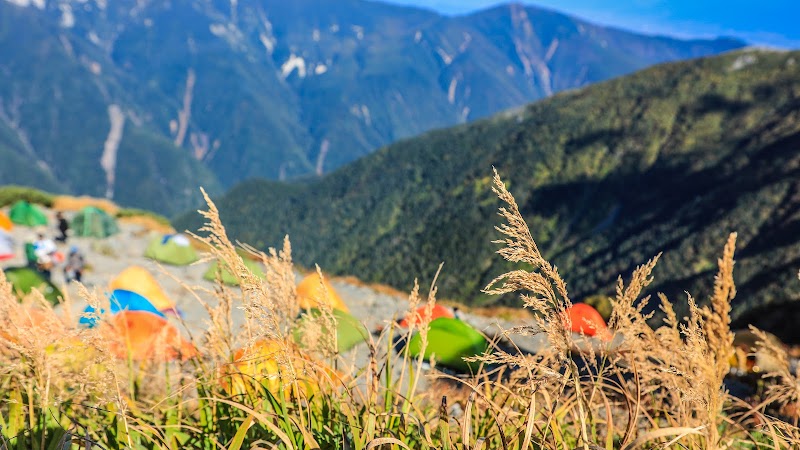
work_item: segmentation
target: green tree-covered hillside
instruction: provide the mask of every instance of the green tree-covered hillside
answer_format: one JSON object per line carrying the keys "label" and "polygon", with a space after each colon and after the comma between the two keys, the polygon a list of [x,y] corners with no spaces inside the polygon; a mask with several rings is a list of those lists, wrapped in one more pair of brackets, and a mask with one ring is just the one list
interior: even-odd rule
{"label": "green tree-covered hillside", "polygon": [[[714,274],[716,258],[730,231],[739,232],[736,275],[739,290],[733,315],[740,317],[757,306],[800,300],[800,119],[800,54],[749,50],[712,58],[658,66],[624,78],[570,92],[469,125],[430,133],[392,145],[319,180],[287,184],[256,180],[241,184],[218,202],[233,237],[262,247],[275,245],[289,233],[297,259],[304,264],[318,263],[327,270],[408,289],[415,277],[428,278],[444,260],[441,295],[473,303],[488,301],[479,289],[507,268],[494,251],[497,200],[490,191],[491,166],[495,166],[508,183],[542,249],[564,275],[575,300],[596,293],[611,293],[618,274],[628,275],[635,266],[663,251],[653,292],[664,291],[675,300],[685,299],[684,289],[704,300]],[[194,213],[181,219],[180,227],[195,229],[199,221]]]}

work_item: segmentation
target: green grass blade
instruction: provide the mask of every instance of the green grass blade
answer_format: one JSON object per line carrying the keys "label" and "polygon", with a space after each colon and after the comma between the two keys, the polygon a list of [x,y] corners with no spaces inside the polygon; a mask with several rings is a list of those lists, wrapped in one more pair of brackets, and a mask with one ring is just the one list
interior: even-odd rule
{"label": "green grass blade", "polygon": [[232,441],[227,450],[240,450],[242,446],[248,430],[252,424],[254,419],[254,415],[252,414],[245,419],[239,427]]}

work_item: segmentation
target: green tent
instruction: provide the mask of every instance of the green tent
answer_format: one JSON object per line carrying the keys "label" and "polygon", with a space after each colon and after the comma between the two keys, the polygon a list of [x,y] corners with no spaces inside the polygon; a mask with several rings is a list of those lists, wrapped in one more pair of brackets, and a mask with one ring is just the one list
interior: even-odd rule
{"label": "green tent", "polygon": [[170,265],[183,266],[196,262],[199,258],[195,250],[191,245],[187,237],[181,234],[173,234],[175,235],[156,236],[151,240],[145,251],[145,257]]}
{"label": "green tent", "polygon": [[76,214],[71,223],[71,228],[76,236],[85,237],[106,238],[119,232],[119,228],[115,219],[104,211],[95,207],[90,206],[84,208]]}
{"label": "green tent", "polygon": [[[463,358],[481,355],[489,348],[488,343],[483,335],[469,325],[459,319],[449,318],[439,318],[431,321],[428,336],[428,343],[423,357],[427,361],[433,356],[438,365],[465,373],[478,371],[479,363],[467,363]],[[417,357],[421,350],[421,336],[417,332],[410,340],[407,348],[411,357]]]}
{"label": "green tent", "polygon": [[[243,258],[244,264],[252,273],[261,278],[264,278],[264,268],[257,262],[247,258]],[[226,267],[222,271],[222,281],[226,284],[235,286],[239,285],[239,279],[232,273]],[[203,278],[210,281],[214,281],[216,280],[219,263],[218,261],[214,261],[205,273]]]}
{"label": "green tent", "polygon": [[20,200],[13,205],[9,211],[9,217],[13,223],[30,227],[47,225],[48,221],[43,211],[39,207],[24,200]]}
{"label": "green tent", "polygon": [[44,296],[47,301],[54,305],[58,304],[59,299],[62,295],[61,291],[54,285],[43,277],[40,273],[33,269],[26,267],[11,268],[3,269],[7,279],[11,284],[17,296],[21,298],[30,293],[34,289],[38,289]]}
{"label": "green tent", "polygon": [[[348,351],[368,339],[369,333],[365,326],[354,317],[348,313],[334,308],[333,315],[336,320],[337,328],[337,343],[339,353],[343,353]],[[302,324],[305,320],[309,320],[307,316],[318,317],[322,313],[317,309],[310,309],[307,313],[298,323],[298,327],[294,330],[293,335],[296,342],[302,343]],[[327,335],[327,330],[320,330]]]}

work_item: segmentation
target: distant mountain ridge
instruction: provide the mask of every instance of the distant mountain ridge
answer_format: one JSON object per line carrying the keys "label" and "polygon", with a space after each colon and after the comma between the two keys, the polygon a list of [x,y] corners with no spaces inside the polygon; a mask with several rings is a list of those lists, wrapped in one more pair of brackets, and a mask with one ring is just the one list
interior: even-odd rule
{"label": "distant mountain ridge", "polygon": [[100,196],[108,194],[122,204],[155,208],[162,212],[181,210],[194,201],[199,183],[215,192],[252,176],[276,179],[327,173],[384,145],[433,129],[476,119],[556,93],[631,72],[659,62],[710,55],[744,46],[743,42],[728,39],[687,41],[641,35],[595,25],[550,11],[513,4],[462,16],[448,18],[429,11],[360,0],[174,0],[169,2],[134,0],[0,0],[0,156],[11,163],[0,169],[0,182],[30,184],[47,189]]}
{"label": "distant mountain ridge", "polygon": [[[649,293],[663,291],[685,308],[686,290],[701,302],[709,296],[719,255],[729,232],[738,232],[735,274],[738,290],[733,315],[740,320],[759,307],[800,301],[800,118],[800,52],[789,53],[748,50],[705,59],[661,65],[629,76],[562,94],[492,118],[398,142],[318,180],[290,183],[251,181],[238,185],[217,202],[231,237],[261,247],[278,245],[288,233],[297,262],[405,289],[417,278],[431,277],[440,262],[446,263],[440,281],[440,296],[472,303],[494,302],[480,291],[493,277],[512,268],[494,253],[499,202],[490,191],[492,166],[496,166],[513,193],[543,254],[559,267],[574,301],[593,294],[613,294],[617,276],[628,277],[635,266],[665,252],[654,273],[656,283]],[[176,228],[196,230],[201,221],[195,212],[177,221]]]}

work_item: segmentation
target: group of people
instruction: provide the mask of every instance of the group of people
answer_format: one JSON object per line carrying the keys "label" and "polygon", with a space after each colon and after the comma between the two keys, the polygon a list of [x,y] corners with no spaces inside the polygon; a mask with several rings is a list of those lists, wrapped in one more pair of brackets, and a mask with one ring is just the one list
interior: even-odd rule
{"label": "group of people", "polygon": [[76,281],[81,282],[85,264],[84,256],[76,246],[71,246],[66,258],[59,251],[55,241],[66,245],[68,238],[69,224],[60,211],[56,216],[58,234],[54,240],[49,238],[42,232],[38,232],[35,241],[26,245],[26,254],[29,265],[33,267],[50,281],[53,268],[64,262],[64,274],[66,282]]}

